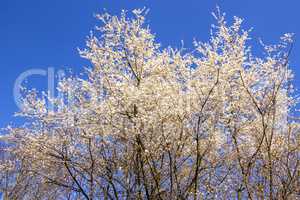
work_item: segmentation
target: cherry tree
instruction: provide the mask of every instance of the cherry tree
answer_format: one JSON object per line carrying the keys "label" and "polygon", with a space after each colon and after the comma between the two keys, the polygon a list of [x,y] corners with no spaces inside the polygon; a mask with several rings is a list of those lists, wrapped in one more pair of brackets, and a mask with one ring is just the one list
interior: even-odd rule
{"label": "cherry tree", "polygon": [[[40,97],[36,92],[30,91],[23,99],[24,109],[18,114],[26,119],[26,125],[8,129],[8,134],[1,139],[7,144],[1,148],[2,161],[0,165],[1,189],[7,199],[197,199],[300,199],[299,136],[299,124],[294,109],[297,103],[291,83],[293,75],[288,62],[293,43],[291,34],[285,34],[277,45],[261,45],[264,49],[262,56],[254,56],[249,45],[249,31],[241,29],[242,19],[235,17],[232,25],[226,23],[224,15],[219,12],[213,15],[218,23],[212,27],[211,39],[206,43],[194,41],[195,50],[189,53],[184,49],[162,48],[145,22],[145,10],[136,10],[130,13],[123,11],[120,16],[112,16],[106,13],[96,17],[103,23],[87,40],[87,48],[80,51],[80,55],[90,61],[93,67],[86,69],[87,78],[69,77],[59,83],[58,91],[64,94],[63,98],[54,98]],[[47,110],[47,101],[56,105],[54,110]]]}

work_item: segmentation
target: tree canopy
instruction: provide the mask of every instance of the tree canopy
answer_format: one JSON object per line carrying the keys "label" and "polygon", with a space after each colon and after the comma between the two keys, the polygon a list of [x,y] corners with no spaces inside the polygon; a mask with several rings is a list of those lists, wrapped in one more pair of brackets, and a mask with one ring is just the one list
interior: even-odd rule
{"label": "tree canopy", "polygon": [[[87,40],[87,48],[80,51],[80,55],[90,61],[93,67],[86,69],[87,78],[69,77],[59,83],[58,90],[65,96],[52,99],[41,97],[34,92],[29,92],[23,99],[24,109],[18,114],[28,120],[23,126],[10,128],[7,135],[2,139],[7,145],[1,147],[0,186],[7,199],[157,199],[300,199],[299,136],[299,125],[294,109],[297,103],[291,83],[293,76],[288,60],[293,41],[291,34],[285,34],[277,45],[263,45],[264,52],[259,56],[253,55],[249,43],[249,31],[241,29],[242,19],[235,17],[231,26],[226,23],[224,15],[219,12],[214,13],[217,23],[212,28],[211,39],[206,43],[194,41],[194,50],[190,52],[170,47],[162,48],[145,22],[145,10],[136,9],[131,14],[123,11],[120,16],[112,16],[106,13],[96,17],[103,23]],[[47,109],[47,102],[52,102],[55,106],[54,110]]]}

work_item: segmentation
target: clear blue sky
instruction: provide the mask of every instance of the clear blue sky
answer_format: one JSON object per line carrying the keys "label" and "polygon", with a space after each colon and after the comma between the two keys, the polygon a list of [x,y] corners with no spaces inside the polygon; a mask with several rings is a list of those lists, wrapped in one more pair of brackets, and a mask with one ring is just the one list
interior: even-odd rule
{"label": "clear blue sky", "polygon": [[[286,32],[292,32],[296,34],[296,43],[291,58],[291,62],[296,73],[296,79],[300,78],[300,71],[298,67],[300,63],[300,38],[300,1],[294,0],[222,0],[187,0],[183,1],[177,0],[121,0],[117,1],[109,0],[0,0],[0,76],[0,127],[6,126],[10,122],[17,120],[11,116],[18,110],[13,99],[13,88],[16,78],[27,69],[55,67],[56,70],[70,68],[77,72],[82,71],[82,67],[88,65],[87,61],[79,57],[76,47],[85,48],[85,38],[97,23],[93,16],[96,13],[102,12],[105,7],[107,11],[117,14],[122,9],[130,10],[134,8],[141,8],[145,6],[149,8],[148,21],[159,42],[164,46],[172,45],[179,46],[181,39],[185,41],[186,46],[190,47],[193,38],[203,41],[208,40],[210,24],[214,22],[211,13],[218,4],[227,15],[228,19],[235,15],[246,19],[245,28],[253,27],[252,37],[255,41],[261,36],[267,43],[277,42],[279,37]],[[37,77],[30,83],[32,87],[39,87],[46,84],[46,78]],[[299,89],[300,84],[296,84]]]}

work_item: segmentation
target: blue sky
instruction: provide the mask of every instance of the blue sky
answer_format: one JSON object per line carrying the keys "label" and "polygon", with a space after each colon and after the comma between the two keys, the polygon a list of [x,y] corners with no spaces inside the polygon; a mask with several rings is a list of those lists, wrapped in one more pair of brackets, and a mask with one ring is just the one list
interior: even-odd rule
{"label": "blue sky", "polygon": [[[296,87],[300,88],[300,71],[298,67],[300,63],[298,55],[300,51],[300,1],[294,0],[234,0],[187,0],[183,1],[175,0],[122,0],[116,1],[106,0],[0,0],[0,7],[0,96],[0,128],[17,121],[12,115],[18,110],[14,102],[13,91],[14,82],[21,73],[32,68],[46,69],[53,66],[56,70],[70,68],[77,73],[83,71],[83,67],[90,64],[78,56],[77,48],[85,48],[85,38],[97,23],[93,15],[102,12],[104,8],[111,13],[118,14],[121,9],[131,10],[135,8],[141,8],[145,6],[150,9],[148,20],[152,30],[157,36],[157,41],[164,45],[180,46],[182,39],[187,47],[192,47],[193,38],[203,41],[207,40],[209,36],[210,25],[215,22],[211,13],[218,4],[227,15],[229,22],[234,15],[245,19],[245,29],[253,27],[251,38],[256,42],[260,37],[267,43],[275,43],[281,35],[287,32],[292,32],[296,34],[295,45],[291,57],[291,63],[296,73]],[[30,78],[28,83],[30,87],[40,88],[46,84],[47,78],[35,76]]]}

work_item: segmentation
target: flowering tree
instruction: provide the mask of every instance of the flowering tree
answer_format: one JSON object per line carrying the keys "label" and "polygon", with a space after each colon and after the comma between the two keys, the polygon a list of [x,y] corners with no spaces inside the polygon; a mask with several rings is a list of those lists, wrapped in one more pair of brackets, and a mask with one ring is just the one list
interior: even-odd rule
{"label": "flowering tree", "polygon": [[[300,156],[299,124],[293,110],[297,102],[292,93],[291,81],[292,74],[288,67],[288,59],[292,43],[291,34],[285,34],[278,45],[270,46],[264,45],[264,57],[255,57],[246,43],[249,39],[248,32],[241,29],[242,20],[235,17],[233,25],[227,25],[222,14],[216,13],[217,25],[213,27],[211,38],[207,43],[195,42],[195,51],[191,52],[170,48],[162,49],[148,27],[144,25],[144,10],[134,10],[131,18],[123,11],[120,17],[104,14],[97,17],[104,23],[99,29],[100,36],[91,35],[87,42],[87,49],[80,51],[81,56],[91,61],[93,67],[87,70],[87,79],[70,77],[60,82],[58,90],[65,94],[64,98],[51,99],[39,98],[35,92],[29,92],[23,100],[24,108],[19,114],[27,119],[27,123],[21,127],[9,129],[9,133],[5,138],[6,146],[2,148],[1,177],[1,187],[7,199],[202,199],[300,199]],[[47,110],[46,101],[51,101],[55,106],[55,110]]]}

